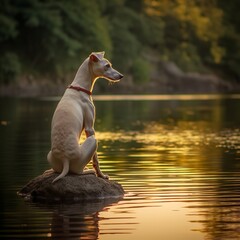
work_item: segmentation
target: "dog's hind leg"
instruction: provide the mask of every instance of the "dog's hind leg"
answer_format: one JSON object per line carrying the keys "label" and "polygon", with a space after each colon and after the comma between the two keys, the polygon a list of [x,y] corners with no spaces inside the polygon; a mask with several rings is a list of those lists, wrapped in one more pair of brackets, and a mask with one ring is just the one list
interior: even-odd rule
{"label": "dog's hind leg", "polygon": [[63,168],[63,166],[62,162],[54,159],[52,155],[52,151],[50,151],[47,156],[47,159],[49,163],[52,167],[53,168],[45,171],[46,172],[51,171],[51,170],[59,173],[62,172]]}
{"label": "dog's hind leg", "polygon": [[69,171],[69,161],[66,159],[64,159],[63,162],[63,169],[60,175],[53,180],[52,183],[53,183],[67,175]]}
{"label": "dog's hind leg", "polygon": [[[47,156],[47,159],[50,165],[52,166],[51,152],[52,151],[50,151]],[[52,167],[51,169],[49,169],[45,171],[44,170],[44,174],[49,174],[55,171],[54,170]]]}
{"label": "dog's hind leg", "polygon": [[94,135],[90,136],[79,146],[79,159],[71,161],[70,166],[70,171],[77,174],[82,174],[94,173],[94,171],[92,170],[88,170],[84,171],[85,166],[90,162],[93,156],[96,151],[97,147],[97,140],[96,140]]}
{"label": "dog's hind leg", "polygon": [[50,164],[51,164],[52,168],[44,172],[44,173],[48,173],[52,171],[54,171],[60,173],[60,175],[53,180],[52,183],[53,183],[62,178],[69,172],[69,161],[67,159],[63,159],[62,161],[57,160],[52,156],[52,152],[51,150],[48,154],[47,159]]}

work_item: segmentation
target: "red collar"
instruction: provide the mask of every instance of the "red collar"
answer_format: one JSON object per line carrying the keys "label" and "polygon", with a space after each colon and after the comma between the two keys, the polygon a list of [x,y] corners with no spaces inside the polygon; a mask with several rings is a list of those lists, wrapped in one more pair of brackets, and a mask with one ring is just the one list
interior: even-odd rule
{"label": "red collar", "polygon": [[92,92],[83,88],[82,88],[78,86],[69,85],[68,87],[69,89],[73,89],[77,91],[81,91],[87,93],[88,95],[92,95]]}

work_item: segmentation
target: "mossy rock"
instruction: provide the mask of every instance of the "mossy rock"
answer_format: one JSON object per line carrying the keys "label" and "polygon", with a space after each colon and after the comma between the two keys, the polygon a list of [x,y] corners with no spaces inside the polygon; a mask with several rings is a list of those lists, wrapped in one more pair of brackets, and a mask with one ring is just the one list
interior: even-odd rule
{"label": "mossy rock", "polygon": [[17,194],[21,196],[28,200],[36,202],[55,203],[73,203],[89,201],[99,201],[103,199],[121,199],[124,195],[124,191],[121,185],[117,182],[100,178],[93,174],[85,174],[79,175],[73,174],[69,174],[64,177],[56,182],[52,183],[52,182],[59,174],[52,172],[48,172],[41,175],[33,179],[22,188]]}

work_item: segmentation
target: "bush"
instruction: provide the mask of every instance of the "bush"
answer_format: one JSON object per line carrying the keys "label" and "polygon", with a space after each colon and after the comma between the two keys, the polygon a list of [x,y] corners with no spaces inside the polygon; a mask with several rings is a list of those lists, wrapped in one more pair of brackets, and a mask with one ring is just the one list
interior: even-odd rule
{"label": "bush", "polygon": [[9,52],[5,54],[0,58],[0,83],[7,84],[8,84],[16,79],[21,70],[21,65],[20,63],[17,55]]}

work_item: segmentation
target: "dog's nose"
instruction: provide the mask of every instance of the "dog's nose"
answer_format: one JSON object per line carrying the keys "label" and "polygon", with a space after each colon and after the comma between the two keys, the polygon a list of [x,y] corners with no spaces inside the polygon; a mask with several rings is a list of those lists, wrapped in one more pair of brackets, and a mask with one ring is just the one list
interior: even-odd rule
{"label": "dog's nose", "polygon": [[119,79],[122,79],[123,77],[123,75],[121,74],[119,74]]}

